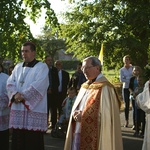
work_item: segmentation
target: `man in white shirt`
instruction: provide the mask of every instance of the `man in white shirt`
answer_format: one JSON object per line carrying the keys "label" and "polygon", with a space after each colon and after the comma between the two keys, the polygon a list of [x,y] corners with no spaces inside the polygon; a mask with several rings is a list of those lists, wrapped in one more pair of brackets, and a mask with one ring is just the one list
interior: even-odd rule
{"label": "man in white shirt", "polygon": [[55,63],[55,67],[57,68],[58,72],[59,80],[58,95],[57,106],[59,114],[59,117],[62,111],[62,103],[66,97],[67,95],[67,89],[70,78],[69,77],[69,73],[66,71],[62,69],[63,64],[62,63],[60,60],[57,60]]}

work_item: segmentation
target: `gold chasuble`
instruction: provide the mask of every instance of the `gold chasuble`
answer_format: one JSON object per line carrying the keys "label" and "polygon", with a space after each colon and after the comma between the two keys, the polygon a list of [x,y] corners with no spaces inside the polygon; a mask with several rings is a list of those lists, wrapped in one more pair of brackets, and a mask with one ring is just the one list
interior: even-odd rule
{"label": "gold chasuble", "polygon": [[[84,109],[82,111],[81,127],[80,140],[80,150],[123,150],[122,145],[121,127],[120,122],[120,114],[119,110],[120,106],[120,102],[118,99],[117,93],[116,93],[115,89],[111,83],[109,83],[105,77],[102,77],[90,85],[86,83],[83,84],[72,109],[72,113],[73,113],[80,103],[86,91],[89,90],[89,91],[85,105]],[[69,122],[65,145],[64,150],[72,150],[71,146],[73,138],[74,126],[75,123],[71,117]]]}
{"label": "gold chasuble", "polygon": [[98,145],[97,140],[99,136],[98,133],[98,118],[98,112],[100,108],[100,100],[99,98],[101,94],[101,88],[102,84],[93,84],[89,93],[87,98],[87,102],[85,106],[84,111],[82,113],[81,133],[81,137],[80,141],[81,145],[80,144],[80,149],[90,150],[96,150]]}

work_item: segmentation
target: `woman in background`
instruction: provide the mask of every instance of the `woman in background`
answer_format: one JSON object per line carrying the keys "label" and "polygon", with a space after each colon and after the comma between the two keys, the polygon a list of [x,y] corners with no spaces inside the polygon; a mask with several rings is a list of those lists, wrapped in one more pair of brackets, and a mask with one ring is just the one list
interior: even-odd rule
{"label": "woman in background", "polygon": [[120,70],[120,81],[123,82],[122,93],[123,98],[125,107],[124,112],[125,110],[125,125],[123,126],[128,127],[129,121],[129,110],[130,102],[129,95],[130,97],[129,85],[130,79],[132,76],[132,65],[130,64],[131,62],[130,56],[128,55],[127,55],[123,57],[123,61],[124,65]]}

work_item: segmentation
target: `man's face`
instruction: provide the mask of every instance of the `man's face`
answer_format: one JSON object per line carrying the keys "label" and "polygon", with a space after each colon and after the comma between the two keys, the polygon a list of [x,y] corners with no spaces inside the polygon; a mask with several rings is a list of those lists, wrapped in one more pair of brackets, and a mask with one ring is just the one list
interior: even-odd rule
{"label": "man's face", "polygon": [[100,73],[100,69],[98,65],[94,66],[90,63],[92,63],[91,59],[87,59],[86,61],[83,61],[82,68],[82,70],[85,76],[88,80],[92,80],[96,78]]}
{"label": "man's face", "polygon": [[47,57],[45,60],[45,62],[49,67],[52,66],[52,58],[51,57]]}
{"label": "man's face", "polygon": [[55,63],[55,67],[59,70],[63,69],[62,68],[62,63],[60,61],[56,61]]}
{"label": "man's face", "polygon": [[26,62],[30,62],[35,58],[35,54],[36,52],[31,50],[29,45],[27,46],[22,46],[21,51],[22,57],[25,63]]}

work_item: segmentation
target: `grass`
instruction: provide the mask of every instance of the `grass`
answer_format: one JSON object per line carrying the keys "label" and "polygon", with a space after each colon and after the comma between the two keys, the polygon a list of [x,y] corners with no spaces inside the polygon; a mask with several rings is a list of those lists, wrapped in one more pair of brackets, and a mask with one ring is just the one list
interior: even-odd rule
{"label": "grass", "polygon": [[119,79],[119,71],[117,70],[103,70],[102,72],[108,80],[112,83],[116,83],[120,82]]}
{"label": "grass", "polygon": [[66,70],[69,74],[71,78],[72,75],[75,71],[76,70]]}
{"label": "grass", "polygon": [[[119,79],[119,71],[117,70],[103,70],[102,72],[108,80],[112,83],[116,83],[120,82]],[[67,70],[65,71],[69,72],[71,78],[72,74],[76,71],[74,70]]]}

